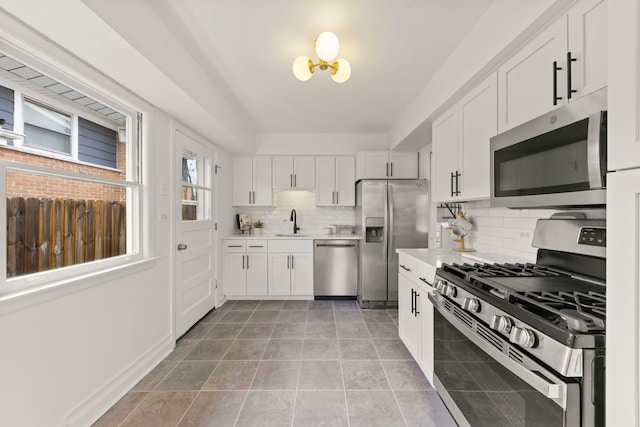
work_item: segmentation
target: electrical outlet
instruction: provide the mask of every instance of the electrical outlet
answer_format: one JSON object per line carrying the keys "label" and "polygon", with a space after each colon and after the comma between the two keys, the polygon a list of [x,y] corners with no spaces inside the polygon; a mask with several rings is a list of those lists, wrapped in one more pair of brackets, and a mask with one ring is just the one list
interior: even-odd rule
{"label": "electrical outlet", "polygon": [[163,222],[169,222],[169,214],[167,213],[160,213],[160,221]]}
{"label": "electrical outlet", "polygon": [[520,233],[520,236],[523,238],[528,238],[530,237],[530,233],[528,232],[524,232]]}

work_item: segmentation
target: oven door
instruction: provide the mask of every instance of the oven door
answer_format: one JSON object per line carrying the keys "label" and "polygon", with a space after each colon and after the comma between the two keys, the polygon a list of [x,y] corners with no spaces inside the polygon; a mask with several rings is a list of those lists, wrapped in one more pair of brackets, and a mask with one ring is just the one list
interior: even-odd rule
{"label": "oven door", "polygon": [[434,384],[439,394],[460,426],[538,426],[555,427],[580,426],[580,384],[578,380],[559,377],[532,359],[456,305],[435,291],[427,296],[434,305]]}

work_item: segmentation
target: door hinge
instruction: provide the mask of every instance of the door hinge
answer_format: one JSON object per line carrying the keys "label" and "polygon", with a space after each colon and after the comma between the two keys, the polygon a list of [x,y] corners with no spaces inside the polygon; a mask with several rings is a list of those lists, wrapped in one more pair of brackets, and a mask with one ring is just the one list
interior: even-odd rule
{"label": "door hinge", "polygon": [[214,279],[215,287],[216,290],[218,288],[218,284],[217,279]]}
{"label": "door hinge", "polygon": [[218,173],[218,169],[222,167],[218,165],[214,165],[214,174],[217,175]]}
{"label": "door hinge", "polygon": [[218,230],[218,226],[217,222],[215,223],[214,224],[214,230],[217,231]]}

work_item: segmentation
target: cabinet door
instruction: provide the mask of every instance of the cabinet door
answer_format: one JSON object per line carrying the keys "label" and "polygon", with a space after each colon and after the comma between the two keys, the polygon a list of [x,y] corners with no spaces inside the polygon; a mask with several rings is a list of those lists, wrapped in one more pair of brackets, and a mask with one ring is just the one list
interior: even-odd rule
{"label": "cabinet door", "polygon": [[245,258],[245,253],[225,253],[223,256],[224,260],[223,273],[223,286],[225,295],[230,296],[241,296],[246,295],[246,281]]}
{"label": "cabinet door", "polygon": [[252,201],[253,181],[253,167],[252,158],[248,157],[243,157],[239,158],[233,158],[232,165],[232,204],[235,206],[246,206],[250,205]]}
{"label": "cabinet door", "polygon": [[567,89],[567,97],[571,96],[572,101],[607,85],[607,5],[605,0],[583,0],[570,10],[568,15],[569,37],[569,50],[571,57],[577,60],[571,64],[571,88],[578,91],[570,95]]}
{"label": "cabinet door", "polygon": [[314,294],[313,279],[313,253],[291,253],[291,295],[311,296]]}
{"label": "cabinet door", "polygon": [[263,296],[268,294],[268,261],[266,253],[251,253],[247,255],[246,264],[246,295]]}
{"label": "cabinet door", "polygon": [[294,176],[294,189],[299,190],[313,190],[315,187],[315,157],[311,156],[302,156],[300,157],[294,157],[294,166],[293,170]]}
{"label": "cabinet door", "polygon": [[293,189],[293,176],[294,172],[293,163],[293,156],[273,156],[272,160],[273,170],[273,189]]}
{"label": "cabinet door", "polygon": [[495,72],[491,77],[480,84],[459,103],[460,129],[459,141],[462,159],[459,167],[461,171],[461,199],[489,198],[490,194],[490,138],[497,134],[497,76]]}
{"label": "cabinet door", "polygon": [[335,202],[335,191],[336,161],[334,157],[316,157],[316,206],[332,206]]}
{"label": "cabinet door", "polygon": [[413,292],[415,288],[411,281],[403,275],[399,273],[398,278],[398,330],[399,336],[416,361],[420,360],[419,353],[419,341],[418,318],[415,313],[414,300],[414,294]]}
{"label": "cabinet door", "polygon": [[434,327],[433,323],[434,315],[434,309],[433,305],[429,300],[427,296],[427,289],[423,289],[419,298],[420,324],[419,328],[421,337],[420,344],[420,358],[419,363],[425,375],[431,384],[433,385],[434,360]]}
{"label": "cabinet door", "polygon": [[[555,22],[532,40],[501,66],[498,70],[498,79],[500,99],[499,106],[499,131],[501,132],[545,113],[567,102],[566,89],[567,16],[565,15]],[[556,95],[561,98],[554,106],[554,73],[556,77],[557,85]],[[554,71],[553,66],[554,60],[562,70]]]}
{"label": "cabinet door", "polygon": [[265,206],[272,206],[272,162],[271,157],[255,157],[253,160],[253,191],[255,191],[253,202],[254,205]]}
{"label": "cabinet door", "polygon": [[[640,31],[640,3],[636,0],[613,0],[608,10],[608,24],[610,28],[608,44],[609,51],[608,100],[608,170],[613,170],[640,167],[640,78],[640,39],[638,35]],[[610,7],[614,2],[616,7]]]}
{"label": "cabinet door", "polygon": [[357,179],[367,179],[388,178],[388,166],[389,160],[387,151],[371,151],[367,152],[357,152]]}
{"label": "cabinet door", "polygon": [[458,170],[458,120],[457,107],[454,107],[440,117],[432,124],[433,160],[433,200],[436,202],[449,201],[455,198],[452,194],[453,188],[451,174]]}
{"label": "cabinet door", "polygon": [[418,156],[417,152],[389,152],[390,173],[389,171],[390,178],[399,179],[418,179]]}
{"label": "cabinet door", "polygon": [[341,156],[335,158],[335,179],[336,201],[336,205],[341,206],[355,206],[355,161],[354,157],[348,156]]}
{"label": "cabinet door", "polygon": [[290,254],[286,253],[270,253],[268,256],[268,295],[291,295]]}

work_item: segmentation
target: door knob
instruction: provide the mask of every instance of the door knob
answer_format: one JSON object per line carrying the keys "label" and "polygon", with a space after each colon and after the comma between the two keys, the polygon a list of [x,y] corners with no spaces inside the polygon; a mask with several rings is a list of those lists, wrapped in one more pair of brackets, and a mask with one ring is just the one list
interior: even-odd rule
{"label": "door knob", "polygon": [[177,247],[178,251],[182,251],[187,249],[189,247],[185,244],[180,243]]}

